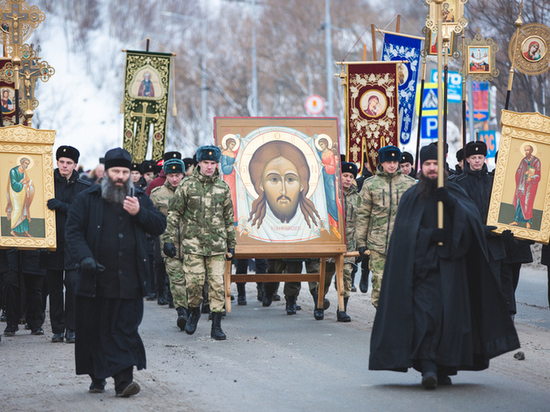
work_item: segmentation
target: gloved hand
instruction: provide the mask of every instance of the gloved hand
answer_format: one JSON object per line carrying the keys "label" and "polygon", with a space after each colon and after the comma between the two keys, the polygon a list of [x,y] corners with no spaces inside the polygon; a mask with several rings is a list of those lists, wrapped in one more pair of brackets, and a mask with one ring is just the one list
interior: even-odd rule
{"label": "gloved hand", "polygon": [[366,247],[359,247],[358,250],[359,253],[361,258],[365,258],[366,257],[366,253],[367,249]]}
{"label": "gloved hand", "polygon": [[64,210],[66,207],[66,203],[54,198],[47,200],[47,206],[50,210],[54,210],[59,209]]}
{"label": "gloved hand", "polygon": [[453,209],[455,205],[454,201],[449,194],[447,189],[444,187],[438,187],[434,192],[434,200],[443,202],[444,206],[448,208]]}
{"label": "gloved hand", "polygon": [[445,230],[443,229],[436,228],[435,230],[434,228],[430,237],[430,241],[433,243],[444,243],[445,241],[446,236],[445,235]]}
{"label": "gloved hand", "polygon": [[229,248],[228,247],[227,252],[225,256],[225,259],[228,261],[232,260],[235,255],[235,249],[233,248]]}
{"label": "gloved hand", "polygon": [[[87,275],[94,274],[99,269],[98,264],[94,258],[92,257],[85,257],[80,263],[80,269],[83,273]],[[102,266],[102,267],[104,271],[104,267]]]}
{"label": "gloved hand", "polygon": [[163,251],[165,255],[171,258],[175,257],[177,252],[174,244],[172,243],[165,243],[163,247]]}
{"label": "gloved hand", "polygon": [[504,230],[501,235],[501,237],[502,241],[506,243],[513,242],[514,238],[513,232],[510,230]]}
{"label": "gloved hand", "polygon": [[485,235],[487,238],[491,237],[495,237],[499,235],[495,233],[494,234],[493,230],[497,229],[497,226],[489,226],[485,225],[484,228]]}

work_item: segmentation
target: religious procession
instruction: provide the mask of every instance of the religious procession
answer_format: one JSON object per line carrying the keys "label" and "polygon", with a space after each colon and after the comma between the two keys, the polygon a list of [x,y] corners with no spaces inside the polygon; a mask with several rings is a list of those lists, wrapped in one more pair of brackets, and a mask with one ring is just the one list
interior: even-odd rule
{"label": "religious procession", "polygon": [[[496,362],[498,370],[512,374],[518,360],[525,360],[527,336],[547,334],[550,297],[550,127],[546,106],[550,28],[542,24],[550,9],[525,2],[507,2],[508,22],[490,30],[490,16],[479,16],[485,2],[473,0],[422,0],[408,6],[391,1],[394,19],[374,1],[352,0],[369,11],[357,23],[331,0],[306,2],[320,21],[324,39],[309,40],[321,52],[314,56],[307,51],[275,57],[287,61],[267,76],[267,55],[281,53],[289,37],[270,50],[265,39],[287,29],[283,16],[300,22],[302,9],[293,1],[204,1],[205,5],[155,3],[166,25],[166,47],[140,29],[124,39],[124,50],[110,45],[123,65],[106,71],[105,83],[119,78],[115,134],[107,137],[98,119],[113,92],[80,100],[55,101],[51,83],[70,79],[69,64],[51,54],[52,65],[41,58],[43,39],[53,35],[46,16],[59,23],[64,6],[45,1],[7,0],[0,3],[4,58],[0,59],[0,193],[0,305],[3,328],[0,369],[16,366],[9,360],[23,346],[40,355],[32,362],[54,362],[61,395],[52,395],[62,411],[81,402],[90,410],[98,410],[112,397],[138,400],[131,406],[106,403],[116,410],[222,410],[249,410],[261,398],[270,402],[263,410],[357,409],[371,398],[375,409],[400,410],[406,406],[405,388],[421,389],[415,400],[423,411],[431,402],[420,394],[431,391],[444,403],[454,389],[463,397],[453,408],[484,404],[488,409],[517,410],[523,406],[518,399],[529,397],[535,411],[547,391],[545,360],[517,396],[505,389],[513,383],[475,374]],[[255,375],[266,363],[243,364],[282,355],[295,349],[246,349],[245,343],[271,334],[279,339],[299,339],[306,349],[319,344],[326,363],[297,362],[293,374],[281,379],[281,387],[259,390]],[[247,24],[224,33],[227,38],[251,29],[251,57],[240,51],[230,80],[206,66],[222,55],[207,38],[228,22],[215,15],[226,7],[231,16],[244,16]],[[353,363],[369,380],[368,393],[347,404],[350,381],[330,398],[328,365]],[[209,366],[232,354],[238,357],[239,378],[249,376],[237,391],[225,387],[229,371],[207,376],[191,361],[207,348]],[[120,23],[124,5],[103,9],[100,1],[70,9],[75,22],[85,14],[98,21],[103,13]],[[543,303],[525,304],[520,279],[539,271],[545,275],[535,288]],[[41,394],[7,398],[8,410],[41,410]],[[294,383],[301,393],[309,390],[325,403],[302,403],[292,391],[285,402],[272,394]],[[200,391],[194,376],[221,388],[230,401],[223,407]],[[536,306],[545,323],[532,333],[528,325],[526,306]],[[68,116],[57,116],[68,104],[82,123],[72,130]],[[360,355],[339,350],[357,338]],[[164,387],[160,363],[175,369]],[[467,396],[467,386],[485,385],[485,392]],[[64,404],[68,389],[77,387],[78,399]],[[189,350],[169,363],[167,350]],[[85,111],[100,125],[87,127]],[[174,43],[173,28],[187,44]],[[307,365],[312,367],[302,384],[300,374]],[[194,59],[192,71],[177,67]],[[407,378],[379,371],[408,372]],[[296,81],[298,93],[283,84]],[[44,377],[33,377],[34,386],[43,384]],[[296,15],[289,14],[290,2],[296,6]],[[333,333],[342,341],[328,344]]]}

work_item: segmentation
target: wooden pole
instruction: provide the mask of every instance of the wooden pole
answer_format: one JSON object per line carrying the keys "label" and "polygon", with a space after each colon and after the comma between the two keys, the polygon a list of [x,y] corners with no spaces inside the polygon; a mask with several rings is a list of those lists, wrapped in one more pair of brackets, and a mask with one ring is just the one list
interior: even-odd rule
{"label": "wooden pole", "polygon": [[[462,84],[462,148],[464,148],[466,144],[466,132],[467,128],[466,119],[466,87],[467,67],[465,64],[463,69]],[[464,61],[467,62],[466,52],[465,37],[465,29],[462,33],[463,57]]]}
{"label": "wooden pole", "polygon": [[225,264],[224,277],[224,281],[225,301],[225,309],[227,313],[231,313],[231,261],[226,260]]}
{"label": "wooden pole", "polygon": [[444,92],[443,101],[443,139],[444,147],[446,147],[447,141],[447,120],[448,112],[447,114],[448,106],[448,59],[447,48],[449,45],[450,37],[446,34],[443,40],[444,69],[444,75],[443,94]]}
{"label": "wooden pole", "polygon": [[428,50],[429,45],[425,45],[425,50],[426,54],[424,56],[422,64],[421,86],[420,89],[420,106],[418,118],[417,137],[416,151],[415,158],[415,169],[417,173],[419,169],[419,154],[421,143],[421,131],[422,121],[423,113],[422,115],[423,95],[425,86],[426,66],[426,57]]}
{"label": "wooden pole", "polygon": [[146,41],[146,52],[149,52],[150,42],[150,37],[148,34]]}
{"label": "wooden pole", "polygon": [[522,14],[523,0],[522,0],[520,4],[520,10],[518,18],[514,24],[516,27],[516,32],[515,36],[513,52],[509,75],[508,86],[505,105],[505,110],[508,110],[513,81],[514,73],[514,69],[516,54],[516,50],[519,36],[520,28],[523,23],[521,18]]}
{"label": "wooden pole", "polygon": [[400,31],[401,16],[402,15],[398,14],[396,22],[396,33],[399,33]]}
{"label": "wooden pole", "polygon": [[[441,6],[444,0],[434,0],[436,5],[435,10],[435,18],[437,18],[437,60],[438,82],[438,187],[444,187],[444,167],[445,163],[443,137],[443,108],[441,102],[441,96],[443,96],[443,61],[442,57],[443,50],[442,21]],[[438,228],[443,229],[443,204],[440,200],[438,203]]]}
{"label": "wooden pole", "polygon": [[373,50],[373,61],[377,61],[376,41],[376,32],[375,25],[373,24],[371,24],[371,31]]}
{"label": "wooden pole", "polygon": [[367,61],[366,60],[367,46],[365,45],[364,44],[363,55],[363,61]]}

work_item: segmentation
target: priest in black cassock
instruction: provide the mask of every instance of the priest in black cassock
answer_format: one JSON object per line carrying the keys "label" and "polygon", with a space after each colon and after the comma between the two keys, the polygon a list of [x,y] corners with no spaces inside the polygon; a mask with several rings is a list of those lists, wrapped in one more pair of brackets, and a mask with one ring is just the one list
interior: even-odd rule
{"label": "priest in black cassock", "polygon": [[[409,189],[401,199],[389,248],[382,284],[379,304],[372,331],[369,366],[370,370],[389,370],[406,372],[411,366],[422,373],[422,384],[427,390],[452,383],[449,375],[457,374],[457,370],[482,370],[488,368],[490,359],[519,347],[519,341],[495,275],[489,269],[484,229],[477,209],[461,187],[448,180],[443,188],[437,188],[437,146],[430,145],[421,150],[421,171],[418,184]],[[444,229],[438,229],[437,217],[438,200],[444,203]]]}
{"label": "priest in black cassock", "polygon": [[145,350],[138,331],[143,315],[143,297],[145,293],[145,281],[149,265],[147,259],[146,234],[157,236],[165,232],[166,220],[143,191],[133,186],[130,176],[131,156],[125,149],[117,148],[108,151],[105,156],[105,176],[101,183],[79,194],[71,206],[66,225],[66,237],[69,250],[79,266],[76,282],[76,337],[75,348],[76,374],[89,374],[92,380],[90,393],[104,393],[107,376],[114,378],[116,396],[127,397],[137,394],[141,389],[133,379],[133,366],[140,370],[146,367]]}

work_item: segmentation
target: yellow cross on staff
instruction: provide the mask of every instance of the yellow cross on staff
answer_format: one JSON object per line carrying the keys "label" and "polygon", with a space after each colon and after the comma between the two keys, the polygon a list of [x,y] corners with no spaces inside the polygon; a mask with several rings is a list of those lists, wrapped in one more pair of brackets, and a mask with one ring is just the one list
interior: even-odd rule
{"label": "yellow cross on staff", "polygon": [[130,113],[131,117],[136,119],[141,125],[140,132],[133,142],[137,142],[139,149],[144,145],[144,149],[142,154],[140,149],[136,151],[135,156],[137,158],[145,157],[148,141],[148,137],[145,132],[146,126],[148,126],[152,119],[159,120],[159,113],[147,113],[147,107],[149,106],[149,102],[142,102],[142,111],[140,112],[131,111]]}

